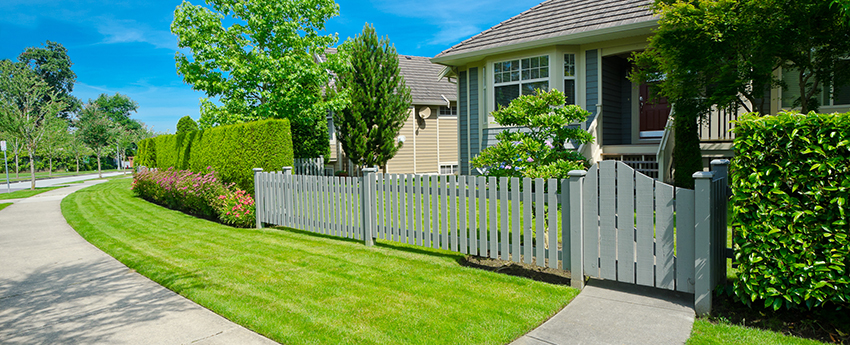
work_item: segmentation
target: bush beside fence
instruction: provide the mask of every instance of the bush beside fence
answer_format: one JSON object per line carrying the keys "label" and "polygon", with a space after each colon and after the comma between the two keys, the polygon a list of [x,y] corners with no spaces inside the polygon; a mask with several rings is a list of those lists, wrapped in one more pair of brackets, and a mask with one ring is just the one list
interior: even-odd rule
{"label": "bush beside fence", "polygon": [[223,181],[235,183],[242,190],[253,191],[253,179],[252,168],[259,167],[270,170],[293,165],[293,148],[289,120],[266,120],[234,125],[222,126],[200,131],[183,132],[173,135],[162,135],[139,142],[138,165],[162,169],[189,170],[196,172],[205,172],[206,167],[212,167]]}
{"label": "bush beside fence", "polygon": [[735,157],[732,168],[734,192],[733,209],[737,215],[734,224],[736,252],[736,259],[740,272],[734,291],[743,301],[763,300],[766,306],[774,307],[819,306],[830,302],[840,305],[850,305],[850,238],[850,227],[847,222],[850,185],[850,114],[807,114],[782,113],[776,116],[743,115],[735,128]]}

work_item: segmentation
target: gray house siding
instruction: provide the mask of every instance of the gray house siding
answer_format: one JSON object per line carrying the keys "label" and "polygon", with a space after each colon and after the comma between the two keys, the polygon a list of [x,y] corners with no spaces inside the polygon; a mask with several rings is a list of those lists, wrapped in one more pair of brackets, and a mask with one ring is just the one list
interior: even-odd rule
{"label": "gray house siding", "polygon": [[458,85],[458,108],[459,112],[458,117],[458,125],[459,147],[458,146],[460,170],[463,173],[468,173],[469,169],[469,144],[468,135],[469,123],[467,75],[466,71],[459,72]]}
{"label": "gray house siding", "polygon": [[598,50],[588,50],[586,53],[586,88],[585,86],[586,94],[586,109],[592,114],[587,120],[587,125],[589,126],[595,118],[597,114],[597,109],[596,105],[599,104],[598,90],[599,86],[598,65]]}
{"label": "gray house siding", "polygon": [[602,62],[602,102],[604,114],[602,120],[602,133],[601,144],[606,145],[626,145],[631,144],[631,83],[625,78],[628,71],[628,63],[624,58],[615,57],[603,57]]}
{"label": "gray house siding", "polygon": [[[469,162],[476,156],[477,156],[481,149],[481,138],[480,134],[481,124],[481,116],[479,110],[479,97],[478,68],[469,68],[468,72],[469,80],[469,130],[470,152],[468,158]],[[470,167],[470,173],[476,173],[475,170]]]}

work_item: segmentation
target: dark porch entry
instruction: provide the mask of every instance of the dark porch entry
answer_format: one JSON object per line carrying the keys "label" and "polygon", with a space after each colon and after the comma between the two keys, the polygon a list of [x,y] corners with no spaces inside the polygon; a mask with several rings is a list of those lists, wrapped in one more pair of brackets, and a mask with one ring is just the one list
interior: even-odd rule
{"label": "dark porch entry", "polygon": [[640,114],[640,138],[644,139],[659,138],[663,135],[663,131],[670,113],[671,108],[669,103],[666,98],[660,97],[656,95],[651,95],[650,84],[642,84],[639,91],[640,95]]}
{"label": "dark porch entry", "polygon": [[602,57],[602,63],[602,125],[603,125],[601,143],[605,145],[622,145],[639,144],[632,141],[633,126],[632,128],[633,105],[637,105],[639,110],[639,139],[660,139],[670,113],[670,106],[666,99],[651,95],[649,84],[640,85],[637,100],[633,100],[633,83],[627,78],[632,66],[628,59],[631,53]]}

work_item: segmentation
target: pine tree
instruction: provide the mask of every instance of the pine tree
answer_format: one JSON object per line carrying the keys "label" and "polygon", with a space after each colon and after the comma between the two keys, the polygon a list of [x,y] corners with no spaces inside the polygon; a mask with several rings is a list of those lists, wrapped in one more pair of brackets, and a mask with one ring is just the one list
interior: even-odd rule
{"label": "pine tree", "polygon": [[398,56],[395,48],[386,37],[379,39],[373,26],[367,23],[361,35],[357,36],[346,46],[350,55],[350,64],[339,73],[339,81],[337,85],[341,93],[347,94],[351,103],[342,111],[334,114],[334,119],[338,132],[338,138],[350,159],[360,166],[382,166],[385,172],[387,161],[391,159],[402,145],[396,139],[402,126],[408,117],[411,100],[410,90],[400,74]]}

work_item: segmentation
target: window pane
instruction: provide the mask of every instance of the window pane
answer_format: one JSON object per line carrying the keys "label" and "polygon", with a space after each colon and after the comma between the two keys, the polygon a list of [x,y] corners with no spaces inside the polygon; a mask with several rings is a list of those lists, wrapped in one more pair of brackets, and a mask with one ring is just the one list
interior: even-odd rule
{"label": "window pane", "polygon": [[565,54],[564,57],[564,76],[567,77],[571,77],[575,76],[575,55],[573,54]]}
{"label": "window pane", "polygon": [[850,105],[850,84],[845,84],[835,88],[833,96],[833,105]]}
{"label": "window pane", "polygon": [[510,72],[510,80],[513,81],[518,81],[520,80],[519,76],[520,77],[519,71],[512,71],[514,72]]}
{"label": "window pane", "polygon": [[548,67],[543,67],[539,69],[540,73],[540,78],[548,78],[549,74],[548,71]]}
{"label": "window pane", "polygon": [[509,67],[510,65],[510,70],[514,71],[519,70],[519,60],[516,60],[508,62]]}
{"label": "window pane", "polygon": [[575,87],[575,80],[569,79],[571,80],[564,80],[564,82],[565,104],[572,105],[576,104]]}
{"label": "window pane", "polygon": [[500,73],[502,69],[502,63],[495,63],[494,66],[494,73]]}
{"label": "window pane", "polygon": [[497,83],[501,83],[502,81],[502,74],[500,73],[496,73],[494,77],[494,82]]}
{"label": "window pane", "polygon": [[529,68],[530,66],[530,59],[523,59],[522,62],[522,68],[525,69]]}
{"label": "window pane", "polygon": [[548,91],[548,81],[540,81],[542,82],[524,83],[522,86],[522,94],[525,95],[532,95],[534,94],[536,89],[540,89],[545,92],[546,91]]}
{"label": "window pane", "polygon": [[540,77],[539,73],[539,69],[532,69],[530,72],[530,78],[532,79],[536,79]]}
{"label": "window pane", "polygon": [[546,56],[542,56],[538,59],[540,59],[540,64],[538,64],[542,67],[550,65],[548,63],[549,60],[548,55]]}
{"label": "window pane", "polygon": [[531,59],[531,63],[530,67],[533,68],[539,67],[540,65],[539,60],[541,59],[538,57],[536,57]]}
{"label": "window pane", "polygon": [[529,70],[523,70],[522,73],[522,79],[525,80],[532,78]]}
{"label": "window pane", "polygon": [[519,85],[507,85],[503,86],[499,86],[494,88],[496,108],[501,105],[503,107],[507,107],[511,101],[519,96]]}
{"label": "window pane", "polygon": [[788,108],[792,107],[795,100],[800,96],[799,85],[799,74],[796,70],[792,69],[783,69],[783,80],[786,84],[787,87],[784,87],[782,91],[782,107]]}

